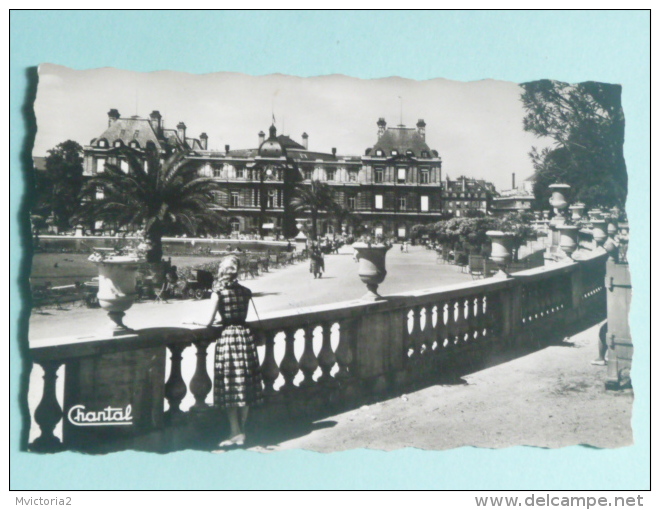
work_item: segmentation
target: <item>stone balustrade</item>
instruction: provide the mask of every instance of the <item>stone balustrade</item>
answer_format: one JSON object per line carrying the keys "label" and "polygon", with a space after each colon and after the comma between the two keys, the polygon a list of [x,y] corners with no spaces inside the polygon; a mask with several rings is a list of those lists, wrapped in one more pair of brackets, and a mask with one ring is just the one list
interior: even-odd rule
{"label": "stone balustrade", "polygon": [[[375,399],[434,384],[456,371],[465,373],[486,365],[506,352],[521,348],[536,348],[604,318],[606,310],[604,285],[606,253],[580,261],[555,264],[516,273],[509,278],[489,278],[467,283],[388,296],[383,301],[367,302],[359,300],[278,312],[251,323],[261,342],[259,352],[267,404],[253,411],[251,420],[256,426],[265,427],[303,418],[329,416]],[[42,396],[33,418],[40,428],[40,436],[29,445],[31,450],[52,451],[63,449],[106,451],[129,448],[163,451],[187,448],[208,424],[225,421],[209,404],[212,387],[209,358],[220,328],[182,327],[147,328],[126,336],[111,338],[58,338],[31,344],[32,361],[44,369]],[[125,410],[130,403],[131,423],[123,425],[89,426],[79,421],[84,419],[80,406],[87,412],[109,408]],[[185,354],[194,355],[194,373],[187,381],[182,370],[182,360]],[[64,402],[56,397],[57,371],[64,365]],[[180,403],[191,393],[195,402],[184,411]],[[61,420],[63,424],[62,440],[53,432]]]}

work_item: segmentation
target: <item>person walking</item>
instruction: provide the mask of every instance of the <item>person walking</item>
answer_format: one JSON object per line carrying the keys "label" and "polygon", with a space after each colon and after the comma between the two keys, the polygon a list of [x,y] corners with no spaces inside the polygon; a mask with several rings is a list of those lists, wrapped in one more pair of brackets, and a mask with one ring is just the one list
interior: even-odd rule
{"label": "person walking", "polygon": [[324,261],[323,254],[320,248],[317,243],[313,243],[312,246],[310,256],[310,272],[314,274],[315,279],[322,277],[322,273],[324,270]]}
{"label": "person walking", "polygon": [[214,404],[217,408],[226,409],[230,428],[229,437],[220,443],[219,447],[240,446],[244,444],[246,437],[245,427],[250,407],[263,403],[262,380],[254,333],[245,324],[252,292],[237,281],[241,262],[237,256],[228,256],[219,265],[218,277],[211,300],[212,310],[207,326],[212,326],[218,313],[221,318],[221,322],[224,327],[220,336],[216,343],[214,365]]}

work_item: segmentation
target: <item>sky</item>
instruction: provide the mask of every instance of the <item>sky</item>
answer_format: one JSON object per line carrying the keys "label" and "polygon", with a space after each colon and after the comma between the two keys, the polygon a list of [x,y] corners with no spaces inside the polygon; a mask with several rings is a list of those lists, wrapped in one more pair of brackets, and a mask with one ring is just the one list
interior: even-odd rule
{"label": "sky", "polygon": [[523,131],[522,122],[525,113],[520,101],[521,87],[515,83],[491,80],[460,82],[440,78],[420,81],[395,77],[369,80],[333,75],[308,78],[281,75],[251,76],[235,73],[218,73],[199,75],[167,71],[144,73],[106,68],[91,70],[75,70],[50,64],[39,66],[39,80],[35,105],[37,129],[33,156],[45,156],[48,150],[69,138],[85,146],[107,128],[107,112],[115,107],[124,118],[137,115],[146,119],[152,110],[160,111],[166,128],[174,128],[181,120],[187,125],[187,136],[198,138],[203,131],[209,135],[209,149],[223,150],[229,144],[232,150],[257,147],[259,130],[267,133],[274,115],[278,134],[286,134],[300,143],[303,131],[309,134],[309,150],[328,152],[335,146],[339,155],[361,155],[377,142],[377,118],[384,117],[389,127],[404,124],[413,128],[420,118],[426,121],[426,141],[432,150],[437,150],[443,162],[442,175],[456,178],[462,175],[489,180],[500,190],[511,189],[512,173],[516,174],[517,185],[534,173],[528,154],[531,148],[551,145],[551,141]]}

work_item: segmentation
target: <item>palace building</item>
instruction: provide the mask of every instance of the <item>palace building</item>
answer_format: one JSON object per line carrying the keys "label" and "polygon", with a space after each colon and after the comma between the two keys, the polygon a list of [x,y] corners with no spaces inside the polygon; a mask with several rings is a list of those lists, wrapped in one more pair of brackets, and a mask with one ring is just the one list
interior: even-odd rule
{"label": "palace building", "polygon": [[384,118],[378,119],[374,145],[366,149],[363,155],[340,155],[334,147],[328,152],[309,151],[309,134],[302,133],[300,144],[284,134],[278,134],[275,126],[270,126],[268,138],[263,131],[257,134],[255,148],[235,150],[226,144],[223,151],[208,150],[208,137],[203,132],[198,139],[187,137],[185,123],[179,122],[176,130],[164,128],[159,112],[155,111],[146,119],[135,117],[121,118],[117,109],[108,112],[108,128],[84,148],[86,176],[102,172],[105,162],[126,164],[109,155],[110,149],[126,146],[142,151],[149,143],[163,151],[174,148],[187,150],[189,159],[198,162],[200,175],[212,177],[224,183],[223,190],[217,194],[217,204],[226,209],[232,230],[237,233],[294,236],[298,233],[297,225],[306,218],[305,214],[293,210],[290,204],[296,186],[310,185],[315,179],[331,186],[335,201],[349,211],[348,219],[337,218],[328,213],[322,214],[318,230],[320,235],[348,233],[358,224],[374,234],[404,238],[409,236],[412,226],[438,221],[443,213],[455,210],[459,216],[466,202],[486,211],[495,188],[489,183],[467,179],[442,182],[442,161],[437,151],[430,148],[426,140],[426,124],[421,118],[414,128],[404,126],[388,127]]}

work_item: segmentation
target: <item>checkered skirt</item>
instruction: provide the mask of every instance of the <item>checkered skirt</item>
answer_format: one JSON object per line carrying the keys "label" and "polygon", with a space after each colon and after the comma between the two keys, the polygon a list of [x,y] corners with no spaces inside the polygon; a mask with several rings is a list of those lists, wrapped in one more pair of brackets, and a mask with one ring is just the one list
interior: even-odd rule
{"label": "checkered skirt", "polygon": [[[225,327],[216,343],[215,353],[214,402],[216,407],[237,407],[258,405],[263,402],[262,383],[258,356],[254,337],[247,326],[239,324],[233,324]],[[244,320],[247,314],[247,308],[251,294],[249,290],[237,284],[218,292],[220,301],[219,308],[225,322],[234,322]]]}

